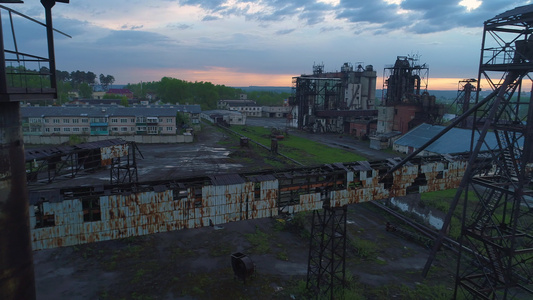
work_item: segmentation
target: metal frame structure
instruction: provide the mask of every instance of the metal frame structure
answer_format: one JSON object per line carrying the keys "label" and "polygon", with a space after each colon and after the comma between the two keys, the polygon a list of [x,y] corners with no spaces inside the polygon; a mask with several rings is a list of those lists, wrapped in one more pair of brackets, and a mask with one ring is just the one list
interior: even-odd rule
{"label": "metal frame structure", "polygon": [[[462,232],[460,239],[461,244],[474,250],[473,256],[460,251],[457,268],[455,296],[462,296],[467,299],[504,299],[533,297],[533,203],[531,203],[532,192],[533,148],[533,93],[529,97],[522,95],[526,83],[531,84],[529,73],[533,71],[533,5],[528,5],[505,12],[485,22],[481,51],[477,90],[479,91],[481,80],[487,82],[493,91],[486,105],[479,108],[474,115],[473,134],[478,131],[481,137],[479,141],[472,140],[472,151],[475,156],[487,131],[492,130],[497,135],[498,147],[489,152],[496,167],[488,173],[484,170],[473,168],[467,169],[465,177],[454,200],[462,196],[464,201]],[[468,201],[468,189],[473,191],[479,200],[474,205],[472,215],[467,215],[468,205],[473,205],[473,201]]]}
{"label": "metal frame structure", "polygon": [[340,109],[342,80],[338,78],[301,77],[293,77],[293,92],[294,96],[292,105],[298,105],[298,129],[307,129],[308,126],[313,126],[316,122],[311,118],[315,115],[316,111],[325,110],[331,110]]}
{"label": "metal frame structure", "polygon": [[[457,96],[452,105],[456,105],[456,114],[464,114],[468,111],[470,107],[470,103],[475,102],[476,97],[478,88],[474,85],[478,81],[475,79],[464,79],[458,82],[458,91]],[[467,128],[468,124],[467,119],[462,121],[459,127],[463,128]]]}
{"label": "metal frame structure", "polygon": [[[51,100],[57,97],[55,78],[55,59],[51,10],[56,2],[68,3],[68,0],[41,0],[46,16],[46,24],[19,13],[4,6],[0,6],[0,13],[5,10],[9,14],[14,50],[7,50],[5,46],[1,20],[0,24],[0,102],[0,151],[0,261],[2,261],[2,276],[0,276],[0,295],[5,299],[35,299],[35,285],[28,210],[28,198],[24,160],[24,151],[20,119],[20,100]],[[14,14],[46,27],[48,47],[48,57],[41,57],[21,52],[18,48],[14,30],[13,19]],[[16,0],[0,0],[0,3],[24,3]],[[36,78],[39,84],[28,84],[28,78]],[[27,64],[37,65],[37,70],[30,70]],[[49,65],[47,71],[41,64]]]}
{"label": "metal frame structure", "polygon": [[[345,267],[346,251],[346,236],[347,206],[337,207],[330,207],[326,198],[322,210],[314,210],[313,215],[309,250],[308,263],[307,280],[306,287],[315,294],[316,298],[322,296],[327,298],[334,299],[334,294],[339,291],[342,292],[345,285],[346,265]],[[327,197],[327,193],[324,193],[322,198]]]}
{"label": "metal frame structure", "polygon": [[61,179],[68,179],[75,178],[80,172],[92,172],[102,167],[111,166],[110,181],[111,184],[117,183],[138,182],[137,171],[137,153],[142,154],[134,142],[127,142],[121,139],[110,139],[106,140],[86,143],[70,146],[61,146],[32,149],[27,149],[25,152],[26,170],[28,185],[33,185],[41,183],[49,183]]}
{"label": "metal frame structure", "polygon": [[126,155],[111,158],[110,179],[111,184],[129,183],[134,182],[138,182],[137,161],[136,153],[138,152],[142,158],[142,154],[138,148],[135,142],[127,142],[128,150]]}
{"label": "metal frame structure", "polygon": [[385,67],[383,74],[383,93],[382,106],[387,106],[401,103],[405,99],[412,101],[417,100],[413,98],[421,95],[421,91],[426,93],[428,84],[429,68],[426,64],[420,64],[418,55],[412,56],[398,56],[394,65]]}

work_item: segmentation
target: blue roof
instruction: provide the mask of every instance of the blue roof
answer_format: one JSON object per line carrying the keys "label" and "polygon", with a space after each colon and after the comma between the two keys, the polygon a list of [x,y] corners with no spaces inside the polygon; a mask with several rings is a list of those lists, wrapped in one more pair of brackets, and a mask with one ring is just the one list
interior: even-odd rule
{"label": "blue roof", "polygon": [[[426,148],[425,151],[441,154],[447,154],[467,152],[470,151],[470,145],[472,133],[471,129],[453,128]],[[418,149],[444,129],[444,126],[424,124],[418,126],[401,137],[394,143],[403,146],[409,146]],[[484,151],[488,150],[487,145],[492,149],[495,149],[498,145],[494,132],[488,132],[481,150]],[[479,137],[479,133],[475,131],[476,143]]]}

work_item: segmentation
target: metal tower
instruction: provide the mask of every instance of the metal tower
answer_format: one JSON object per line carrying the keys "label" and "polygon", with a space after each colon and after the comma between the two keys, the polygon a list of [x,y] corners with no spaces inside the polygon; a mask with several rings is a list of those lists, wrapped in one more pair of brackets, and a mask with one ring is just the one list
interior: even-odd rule
{"label": "metal tower", "polygon": [[[474,102],[476,94],[477,89],[474,85],[478,81],[475,79],[464,79],[458,82],[458,86],[459,84],[457,96],[452,105],[456,105],[456,109],[455,113],[459,115],[464,114],[468,111],[470,107],[470,103]],[[466,118],[460,125],[461,128],[468,128],[468,123]]]}
{"label": "metal tower", "polygon": [[[462,231],[460,241],[463,246],[472,249],[472,254],[460,251],[457,268],[455,296],[468,299],[496,299],[529,298],[533,296],[533,197],[532,185],[533,149],[533,94],[525,95],[525,90],[531,86],[531,79],[529,74],[533,69],[533,4],[512,9],[486,21],[484,27],[477,87],[478,92],[481,82],[485,82],[493,92],[489,95],[487,104],[478,108],[473,117],[473,136],[479,132],[479,140],[472,139],[472,152],[480,158],[479,150],[486,137],[493,134],[499,145],[486,154],[491,158],[494,167],[489,170],[469,168],[455,198],[464,200]],[[479,201],[468,201],[468,189],[473,191]],[[475,102],[479,102],[479,93]]]}
{"label": "metal tower", "polygon": [[327,298],[334,299],[334,294],[337,290],[342,293],[345,283],[346,232],[346,220],[347,206],[337,207],[330,207],[325,204],[322,210],[313,210],[313,217],[308,260],[307,283],[307,289],[314,293],[317,299],[321,296]]}

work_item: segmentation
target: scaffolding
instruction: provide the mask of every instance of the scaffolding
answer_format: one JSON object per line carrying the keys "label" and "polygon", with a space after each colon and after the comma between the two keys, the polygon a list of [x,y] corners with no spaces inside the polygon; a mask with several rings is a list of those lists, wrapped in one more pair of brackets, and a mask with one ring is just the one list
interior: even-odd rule
{"label": "scaffolding", "polygon": [[[459,189],[456,198],[462,197],[464,204],[460,242],[474,251],[473,255],[460,252],[458,262],[456,280],[455,296],[467,299],[499,299],[530,298],[533,294],[533,209],[531,199],[533,156],[533,99],[531,93],[529,97],[522,93],[527,84],[531,84],[530,73],[533,69],[533,41],[531,40],[533,31],[533,4],[516,8],[498,15],[484,23],[484,28],[480,64],[477,83],[477,103],[479,99],[480,81],[487,82],[492,92],[486,105],[480,107],[473,116],[474,120],[473,133],[477,132],[481,135],[478,141],[472,140],[472,153],[476,155],[483,142],[483,138],[490,129],[497,136],[498,146],[489,152],[496,167],[489,172],[473,168],[467,169],[464,182]],[[468,190],[473,191],[479,201],[468,201]]]}

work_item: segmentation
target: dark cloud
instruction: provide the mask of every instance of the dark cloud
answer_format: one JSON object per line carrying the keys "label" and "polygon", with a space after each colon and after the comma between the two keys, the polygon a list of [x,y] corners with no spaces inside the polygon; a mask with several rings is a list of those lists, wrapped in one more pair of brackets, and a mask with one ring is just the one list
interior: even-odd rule
{"label": "dark cloud", "polygon": [[295,29],[286,29],[282,30],[279,30],[274,33],[277,35],[286,35],[291,33],[295,31]]}
{"label": "dark cloud", "polygon": [[[238,15],[243,16],[248,20],[264,22],[278,22],[293,16],[308,26],[318,25],[324,22],[326,14],[332,14],[339,20],[343,20],[353,25],[371,25],[380,25],[371,32],[377,34],[386,33],[392,30],[400,30],[420,34],[445,31],[459,27],[481,27],[484,21],[494,16],[496,12],[502,12],[517,6],[525,5],[529,2],[525,0],[484,0],[481,6],[469,12],[466,7],[459,5],[459,0],[454,1],[446,0],[405,0],[398,4],[388,3],[383,0],[365,1],[341,0],[337,6],[316,1],[298,0],[263,0],[258,3],[265,6],[265,10],[251,13],[248,5],[244,5],[240,8],[227,6],[225,0],[187,0],[180,1],[180,5],[194,5],[206,10],[210,14],[216,14],[224,16]],[[210,15],[204,18],[205,21],[216,19],[214,16]],[[246,4],[251,2],[240,0],[240,4]],[[365,31],[365,27],[359,30]]]}
{"label": "dark cloud", "polygon": [[193,27],[192,25],[180,23],[176,23],[174,24],[170,24],[166,26],[169,28],[173,28],[177,29],[182,30],[192,29]]}
{"label": "dark cloud", "polygon": [[141,29],[145,26],[143,25],[131,25],[125,24],[121,26],[121,29],[124,30],[134,30]]}
{"label": "dark cloud", "polygon": [[205,16],[203,19],[202,17],[202,21],[210,21],[219,20],[220,18],[216,16],[210,15]]}
{"label": "dark cloud", "polygon": [[342,28],[344,27],[336,26],[332,26],[330,27],[322,27],[320,30],[321,33],[335,31],[344,29]]}

